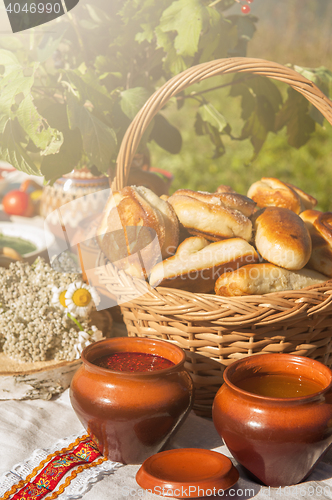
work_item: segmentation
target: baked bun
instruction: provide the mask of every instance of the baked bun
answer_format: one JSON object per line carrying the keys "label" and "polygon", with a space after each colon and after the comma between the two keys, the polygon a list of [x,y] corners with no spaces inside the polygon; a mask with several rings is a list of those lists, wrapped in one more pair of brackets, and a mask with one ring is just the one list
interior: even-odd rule
{"label": "baked bun", "polygon": [[269,262],[278,266],[291,270],[298,270],[303,268],[307,263],[310,257],[312,247],[310,234],[304,222],[299,216],[289,209],[278,207],[267,207],[259,211],[253,216],[254,236],[255,246],[262,257]]}
{"label": "baked bun", "polygon": [[260,208],[271,206],[286,208],[298,214],[308,208],[312,208],[317,204],[317,200],[298,188],[289,183],[285,183],[275,178],[268,178],[264,177],[259,181],[254,183],[248,190],[247,196],[253,199]]}
{"label": "baked bun", "polygon": [[290,290],[296,290],[321,283],[327,280],[327,277],[315,271],[308,269],[302,269],[298,271],[291,271],[274,265],[269,263],[263,263],[259,264],[250,264],[242,267],[232,272],[228,272],[221,275],[216,282],[215,287],[215,294],[223,296],[261,295],[268,293]]}
{"label": "baked bun", "polygon": [[[140,251],[145,264],[149,263],[150,270],[161,257],[166,258],[174,253],[177,247],[179,239],[179,224],[175,213],[172,207],[168,202],[161,199],[149,189],[142,186],[138,187],[131,186],[115,192],[110,197],[105,207],[101,223],[97,232],[97,238],[99,245],[109,260],[133,275],[143,277],[138,257],[125,259]],[[134,266],[138,267],[137,273]],[[158,247],[156,247],[156,235]]]}
{"label": "baked bun", "polygon": [[168,195],[168,187],[165,181],[157,174],[153,172],[142,170],[138,168],[132,168],[130,171],[128,181],[128,185],[133,186],[143,186],[149,189],[159,196]]}
{"label": "baked bun", "polygon": [[213,291],[215,282],[219,275],[226,271],[235,269],[250,262],[258,262],[258,254],[251,245],[241,238],[233,238],[211,243],[203,237],[190,237],[180,244],[175,255],[156,265],[152,270],[149,280],[151,286],[160,286],[176,288],[189,291],[205,293]]}
{"label": "baked bun", "polygon": [[236,194],[236,191],[231,188],[230,186],[226,185],[219,185],[216,190],[216,192],[221,193],[231,193]]}
{"label": "baked bun", "polygon": [[303,210],[313,209],[317,204],[317,200],[313,197],[299,188],[289,183],[285,184],[292,189],[297,193],[300,198],[302,204]]}
{"label": "baked bun", "polygon": [[224,238],[240,237],[248,241],[251,239],[252,231],[252,224],[248,217],[253,213],[255,207],[255,203],[246,197],[235,193],[215,193],[197,192],[187,189],[179,189],[167,200],[173,207],[181,224],[186,228],[189,233],[196,236],[201,236],[212,241],[217,241]]}
{"label": "baked bun", "polygon": [[312,253],[307,265],[312,269],[327,275],[328,277],[332,277],[332,212],[320,212],[316,210],[307,210],[300,214],[301,219],[304,221],[310,233],[312,241]]}

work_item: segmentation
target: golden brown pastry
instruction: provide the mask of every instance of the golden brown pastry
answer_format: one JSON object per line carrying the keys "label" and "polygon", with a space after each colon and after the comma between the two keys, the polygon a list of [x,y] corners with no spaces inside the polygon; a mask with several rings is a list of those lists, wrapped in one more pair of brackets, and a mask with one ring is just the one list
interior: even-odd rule
{"label": "golden brown pastry", "polygon": [[175,255],[157,264],[152,270],[149,280],[151,286],[160,286],[176,288],[194,292],[209,292],[213,291],[215,282],[220,274],[229,270],[233,270],[243,265],[258,261],[258,255],[254,248],[243,239],[239,238],[226,239],[218,242],[211,243],[203,237],[190,237],[180,244]]}
{"label": "golden brown pastry", "polygon": [[217,241],[224,238],[240,237],[248,241],[251,239],[252,229],[252,224],[248,217],[253,213],[255,207],[255,203],[246,197],[235,193],[215,193],[197,192],[186,189],[182,189],[175,192],[168,200],[173,207],[181,224],[186,228],[189,233],[196,236],[201,236],[212,241]]}
{"label": "golden brown pastry", "polygon": [[165,181],[157,174],[153,172],[147,171],[137,168],[131,168],[128,180],[128,185],[133,186],[143,186],[149,189],[159,196],[168,195],[168,187]]}
{"label": "golden brown pastry", "polygon": [[259,211],[253,216],[254,236],[255,246],[262,257],[267,261],[281,267],[291,270],[298,270],[303,268],[307,263],[310,257],[312,247],[310,234],[304,222],[299,216],[289,209],[278,207],[267,207]]}
{"label": "golden brown pastry", "polygon": [[312,241],[312,252],[309,260],[307,266],[332,278],[332,212],[322,212],[315,210],[306,210],[300,214],[301,219],[304,221],[310,233]]}
{"label": "golden brown pastry", "polygon": [[150,270],[160,257],[165,258],[173,254],[177,248],[179,236],[179,224],[175,213],[172,207],[168,202],[161,199],[148,188],[131,186],[113,193],[106,205],[101,223],[98,229],[97,239],[102,250],[110,260],[130,274],[142,277],[140,262],[137,255],[126,260],[126,256],[134,256],[139,250],[144,262]]}
{"label": "golden brown pastry", "polygon": [[308,208],[312,208],[317,204],[317,200],[300,189],[288,183],[283,182],[276,178],[270,178],[264,177],[259,181],[254,183],[248,190],[247,196],[253,199],[260,208],[271,206],[275,206],[289,209],[298,214]]}
{"label": "golden brown pastry", "polygon": [[235,271],[222,274],[215,283],[215,294],[223,296],[260,295],[268,293],[290,290],[296,290],[317,284],[322,283],[329,278],[315,271],[308,269],[302,269],[298,271],[290,271],[269,263],[259,263],[246,265]]}
{"label": "golden brown pastry", "polygon": [[231,193],[236,194],[236,191],[231,188],[230,186],[226,185],[219,185],[216,190],[216,192],[221,193]]}
{"label": "golden brown pastry", "polygon": [[317,205],[317,200],[313,197],[299,188],[289,183],[285,184],[292,189],[297,193],[300,198],[302,204],[303,210],[312,209]]}

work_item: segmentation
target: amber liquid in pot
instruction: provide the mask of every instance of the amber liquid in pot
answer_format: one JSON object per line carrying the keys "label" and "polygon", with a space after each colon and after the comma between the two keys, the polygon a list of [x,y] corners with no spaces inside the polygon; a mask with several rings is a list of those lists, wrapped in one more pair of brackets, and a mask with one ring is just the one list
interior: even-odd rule
{"label": "amber liquid in pot", "polygon": [[296,376],[297,375],[273,374],[258,374],[239,381],[235,384],[237,387],[250,393],[262,396],[274,398],[293,398],[306,396],[321,391],[324,387],[315,381]]}

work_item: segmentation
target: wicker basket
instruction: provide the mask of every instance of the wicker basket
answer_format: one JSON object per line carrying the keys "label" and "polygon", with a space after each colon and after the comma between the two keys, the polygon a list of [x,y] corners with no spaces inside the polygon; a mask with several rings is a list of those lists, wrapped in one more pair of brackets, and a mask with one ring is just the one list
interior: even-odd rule
{"label": "wicker basket", "polygon": [[[120,272],[109,263],[102,259],[99,269],[100,279],[112,294],[118,296],[129,336],[149,337],[167,340],[183,348],[187,356],[186,366],[194,381],[196,392],[194,410],[199,414],[209,417],[215,393],[223,382],[222,374],[225,367],[237,359],[254,354],[287,352],[314,358],[329,366],[332,364],[332,279],[323,284],[296,291],[273,293],[261,296],[245,296],[234,298],[226,298],[208,294],[192,293],[170,288],[151,288],[142,296],[134,299],[133,290],[142,289],[142,283]],[[130,125],[122,142],[117,163],[117,173],[112,185],[113,189],[120,189],[126,185],[131,162],[141,138],[156,113],[174,96],[190,85],[214,76],[236,72],[251,73],[272,78],[288,84],[307,98],[325,117],[332,125],[332,102],[311,82],[293,70],[278,64],[259,59],[241,58],[231,58],[218,60],[193,67],[172,78],[152,95]]]}

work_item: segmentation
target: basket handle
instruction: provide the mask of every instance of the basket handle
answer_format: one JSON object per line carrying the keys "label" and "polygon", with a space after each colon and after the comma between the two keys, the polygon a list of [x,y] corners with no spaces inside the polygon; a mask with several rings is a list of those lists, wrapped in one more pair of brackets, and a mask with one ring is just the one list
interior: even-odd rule
{"label": "basket handle", "polygon": [[169,100],[192,84],[198,83],[208,78],[223,74],[238,73],[251,73],[272,78],[288,84],[300,93],[321,112],[332,126],[332,103],[319,89],[315,84],[295,71],[280,64],[261,59],[238,57],[217,60],[200,64],[192,67],[171,78],[150,97],[131,123],[124,136],[118,153],[116,174],[111,187],[117,190],[121,189],[126,185],[132,161],[140,141],[149,124],[154,117]]}

